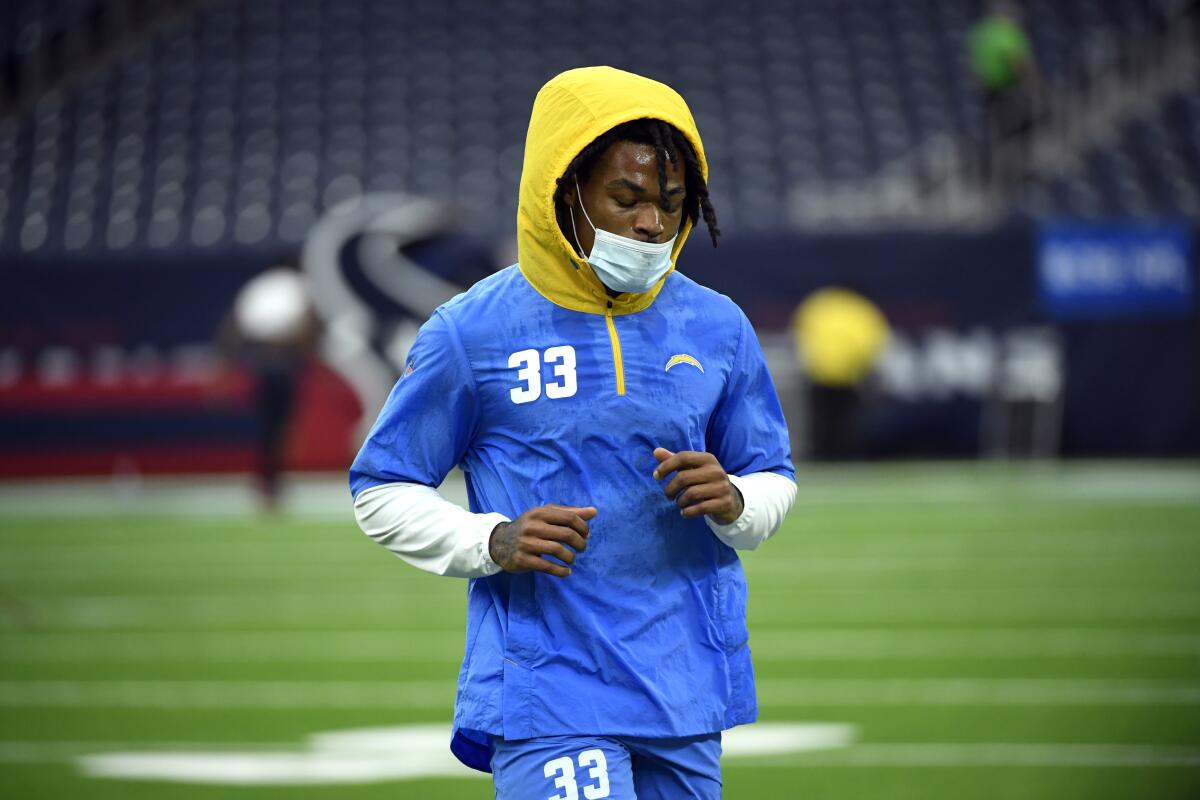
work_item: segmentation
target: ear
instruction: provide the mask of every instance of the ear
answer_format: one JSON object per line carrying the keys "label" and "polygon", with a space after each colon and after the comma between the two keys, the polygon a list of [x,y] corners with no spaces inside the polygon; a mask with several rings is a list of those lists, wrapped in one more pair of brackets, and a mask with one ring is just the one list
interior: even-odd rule
{"label": "ear", "polygon": [[573,185],[564,190],[561,196],[562,201],[565,206],[572,208],[576,205],[576,193]]}

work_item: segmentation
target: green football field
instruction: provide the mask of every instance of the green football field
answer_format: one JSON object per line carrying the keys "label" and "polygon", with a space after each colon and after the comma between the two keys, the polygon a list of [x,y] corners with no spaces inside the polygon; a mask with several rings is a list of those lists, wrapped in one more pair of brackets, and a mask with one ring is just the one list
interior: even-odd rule
{"label": "green football field", "polygon": [[[758,677],[761,724],[730,734],[725,767],[726,798],[1200,798],[1200,469],[1195,464],[1120,464],[1019,466],[956,464],[808,469],[799,474],[800,498],[783,531],[744,561],[750,582],[750,630]],[[200,479],[141,485],[11,485],[0,488],[0,798],[486,798],[491,783],[456,770],[443,749],[463,643],[465,582],[428,576],[408,567],[358,532],[337,481],[299,485],[293,510],[270,518],[256,516],[237,487]]]}

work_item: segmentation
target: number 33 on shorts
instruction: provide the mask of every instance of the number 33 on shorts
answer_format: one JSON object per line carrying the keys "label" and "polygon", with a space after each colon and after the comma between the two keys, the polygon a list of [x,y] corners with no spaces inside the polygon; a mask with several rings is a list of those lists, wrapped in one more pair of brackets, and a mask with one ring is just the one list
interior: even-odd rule
{"label": "number 33 on shorts", "polygon": [[603,737],[550,736],[523,740],[506,740],[493,736],[492,766],[497,800],[628,800],[636,796],[634,789],[631,754],[623,744]]}
{"label": "number 33 on shorts", "polygon": [[579,800],[581,788],[584,800],[599,800],[610,796],[607,762],[603,751],[599,749],[590,749],[578,753],[578,764],[581,770],[587,770],[588,781],[580,787],[576,777],[575,763],[569,755],[553,759],[545,763],[544,770],[545,777],[553,780],[553,786],[560,792],[549,796],[547,800]]}

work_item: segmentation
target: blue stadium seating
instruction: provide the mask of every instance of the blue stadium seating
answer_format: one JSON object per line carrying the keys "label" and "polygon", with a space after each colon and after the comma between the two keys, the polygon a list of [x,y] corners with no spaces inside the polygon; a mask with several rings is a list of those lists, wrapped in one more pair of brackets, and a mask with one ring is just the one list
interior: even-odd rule
{"label": "blue stadium seating", "polygon": [[1163,217],[1200,219],[1200,91],[1174,94],[1152,117],[1128,123],[1111,142],[1094,148],[1064,177],[1035,188],[1024,209],[1035,216],[1053,214],[1084,218]]}
{"label": "blue stadium seating", "polygon": [[[979,0],[804,0],[797,2],[654,4],[635,10],[618,3],[514,0],[217,0],[80,83],[46,96],[24,116],[0,120],[0,253],[59,254],[174,248],[293,246],[324,208],[364,191],[403,190],[445,198],[460,209],[465,228],[480,234],[507,234],[513,225],[524,132],[533,95],[549,76],[572,66],[605,62],[668,81],[689,99],[711,155],[713,197],[726,231],[755,232],[785,227],[787,191],[796,184],[831,184],[868,177],[938,134],[970,135],[982,128],[982,104],[966,64],[966,31],[983,10]],[[1090,155],[1077,173],[1036,189],[1027,206],[1033,213],[1082,215],[1197,214],[1200,95],[1177,96],[1155,120],[1130,126],[1117,147]],[[1064,70],[1072,45],[1090,32],[1139,24],[1130,3],[1119,0],[1026,0],[1027,23],[1043,73]],[[79,21],[90,3],[19,1],[2,46],[11,50],[25,25]]]}

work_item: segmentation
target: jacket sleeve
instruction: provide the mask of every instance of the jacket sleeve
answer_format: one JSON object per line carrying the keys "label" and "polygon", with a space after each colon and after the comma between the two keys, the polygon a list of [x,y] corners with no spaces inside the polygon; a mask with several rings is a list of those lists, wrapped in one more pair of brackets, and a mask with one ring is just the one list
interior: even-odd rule
{"label": "jacket sleeve", "polygon": [[404,374],[397,382],[351,467],[349,476],[352,495],[356,498],[363,490],[386,483],[399,482],[417,483],[433,488],[441,484],[448,472],[463,459],[473,436],[479,413],[475,382],[467,357],[452,322],[436,311],[420,330],[411,350]]}
{"label": "jacket sleeve", "polygon": [[738,310],[738,343],[720,401],[709,422],[707,433],[708,448],[716,457],[742,495],[745,507],[741,516],[730,525],[723,526],[706,517],[709,526],[722,541],[736,549],[753,549],[776,531],[794,502],[796,489],[787,426],[764,355],[749,320]]}
{"label": "jacket sleeve", "polygon": [[508,518],[496,513],[474,514],[444,499],[435,489],[469,449],[478,417],[478,400],[470,365],[452,322],[438,312],[422,327],[411,350],[405,372],[395,386],[350,469],[350,483],[356,519],[364,533],[413,566],[435,574],[460,577],[482,577],[500,570],[488,555],[490,531]]}

